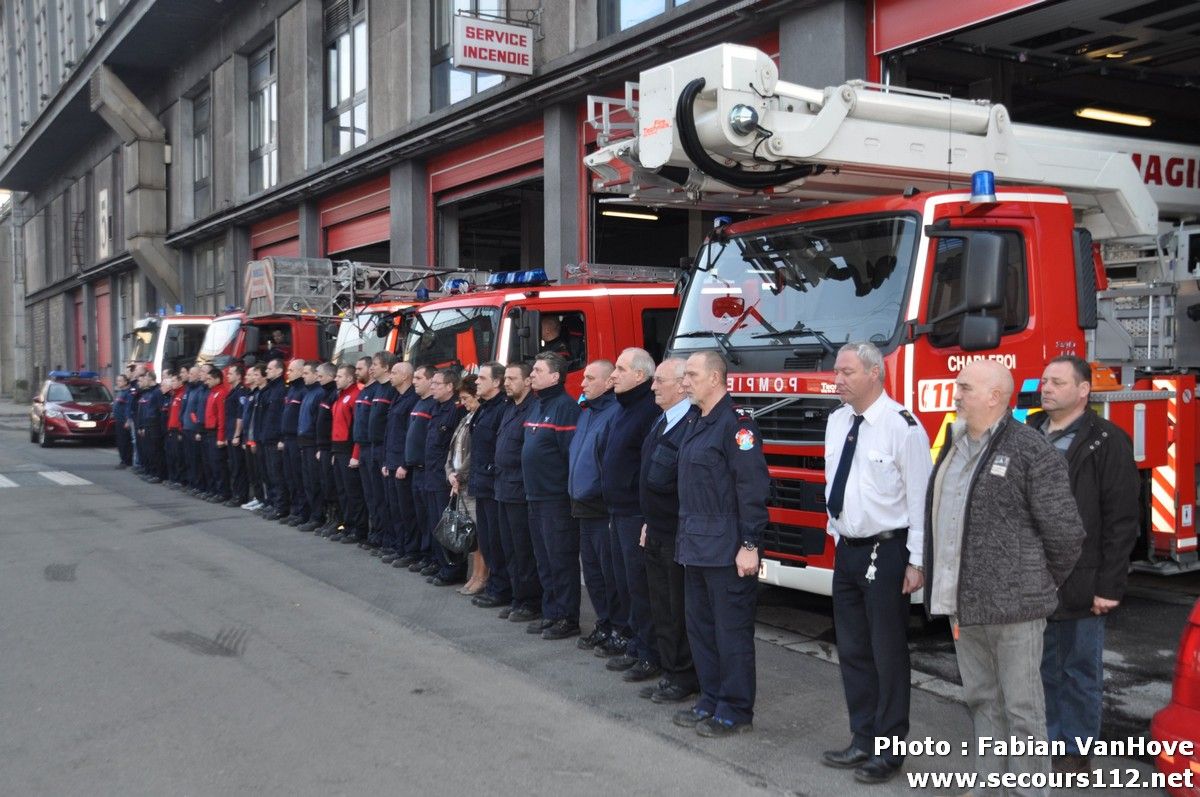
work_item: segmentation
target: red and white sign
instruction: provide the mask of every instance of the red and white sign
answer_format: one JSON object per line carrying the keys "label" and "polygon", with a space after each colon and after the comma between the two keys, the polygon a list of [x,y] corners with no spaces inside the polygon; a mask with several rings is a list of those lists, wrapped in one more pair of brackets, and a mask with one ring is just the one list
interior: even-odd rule
{"label": "red and white sign", "polygon": [[533,75],[533,39],[532,30],[525,26],[492,20],[486,20],[460,14],[454,17],[453,60],[456,68],[517,75]]}
{"label": "red and white sign", "polygon": [[954,410],[955,380],[951,379],[933,379],[929,380],[920,380],[918,386],[918,411],[922,413],[933,412],[949,412]]}

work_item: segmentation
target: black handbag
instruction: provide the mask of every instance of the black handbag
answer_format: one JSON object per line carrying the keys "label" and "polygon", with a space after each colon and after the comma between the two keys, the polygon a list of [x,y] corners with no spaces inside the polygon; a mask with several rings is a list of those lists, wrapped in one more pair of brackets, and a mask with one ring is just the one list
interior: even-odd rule
{"label": "black handbag", "polygon": [[453,494],[434,531],[434,538],[449,552],[464,557],[474,546],[476,531],[474,520],[466,513],[458,510],[458,496]]}

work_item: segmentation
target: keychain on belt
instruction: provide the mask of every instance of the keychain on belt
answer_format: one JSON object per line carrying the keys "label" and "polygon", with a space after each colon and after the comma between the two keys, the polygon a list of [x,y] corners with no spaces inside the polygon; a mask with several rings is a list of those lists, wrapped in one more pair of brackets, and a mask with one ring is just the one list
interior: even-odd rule
{"label": "keychain on belt", "polygon": [[875,579],[876,573],[876,567],[875,563],[877,559],[877,551],[879,543],[875,541],[870,556],[870,562],[865,575],[867,581],[872,583]]}

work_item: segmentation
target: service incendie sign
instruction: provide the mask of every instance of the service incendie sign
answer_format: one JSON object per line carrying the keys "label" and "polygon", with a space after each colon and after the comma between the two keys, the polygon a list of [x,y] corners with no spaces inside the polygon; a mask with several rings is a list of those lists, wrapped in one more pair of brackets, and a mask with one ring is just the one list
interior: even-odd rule
{"label": "service incendie sign", "polygon": [[477,18],[465,15],[456,15],[454,19],[454,65],[458,68],[517,75],[533,75],[533,36],[530,28],[511,23]]}

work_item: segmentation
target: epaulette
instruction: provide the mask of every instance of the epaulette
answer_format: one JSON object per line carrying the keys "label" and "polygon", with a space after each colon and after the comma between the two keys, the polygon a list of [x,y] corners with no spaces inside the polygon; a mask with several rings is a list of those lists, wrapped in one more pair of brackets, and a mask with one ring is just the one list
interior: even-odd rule
{"label": "epaulette", "polygon": [[739,418],[746,418],[752,420],[755,418],[752,410],[748,408],[734,405],[733,410]]}
{"label": "epaulette", "polygon": [[900,409],[899,414],[904,418],[908,425],[913,427],[918,426],[918,422],[907,409]]}

